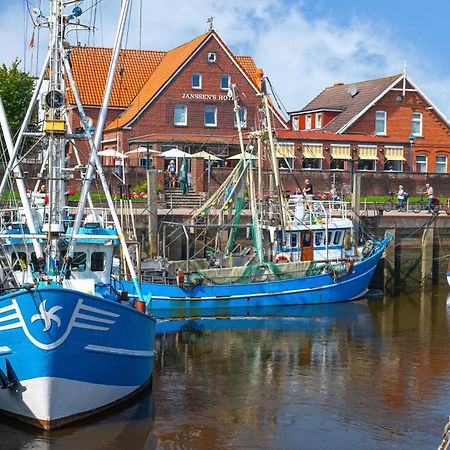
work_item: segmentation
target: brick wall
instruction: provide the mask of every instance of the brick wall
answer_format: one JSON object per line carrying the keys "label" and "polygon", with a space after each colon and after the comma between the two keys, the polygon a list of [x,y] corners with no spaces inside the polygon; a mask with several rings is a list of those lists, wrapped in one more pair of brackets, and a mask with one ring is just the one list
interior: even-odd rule
{"label": "brick wall", "polygon": [[[408,140],[411,133],[412,117],[412,112],[422,113],[422,137],[416,137],[413,146],[413,161],[416,154],[426,155],[428,159],[428,164],[427,171],[431,173],[436,171],[436,155],[440,155],[447,156],[448,166],[446,171],[450,171],[450,130],[445,123],[423,98],[416,92],[406,91],[405,96],[401,102],[397,100],[402,93],[401,91],[390,91],[371,108],[349,128],[348,132],[355,133],[359,133],[371,135],[375,135],[375,117],[376,111],[385,111],[387,114],[387,138]],[[408,84],[406,88],[412,88]],[[407,157],[407,165],[410,161]],[[400,83],[397,87],[401,87]]]}

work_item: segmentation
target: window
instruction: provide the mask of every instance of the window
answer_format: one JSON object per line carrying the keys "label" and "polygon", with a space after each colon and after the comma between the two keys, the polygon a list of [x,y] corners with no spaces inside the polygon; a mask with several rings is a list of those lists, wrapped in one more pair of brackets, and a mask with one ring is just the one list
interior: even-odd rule
{"label": "window", "polygon": [[345,160],[343,159],[332,159],[330,163],[330,170],[344,170],[344,166]]}
{"label": "window", "polygon": [[195,89],[201,89],[202,87],[202,75],[199,73],[193,73],[192,76],[192,88]]}
{"label": "window", "polygon": [[333,244],[338,245],[340,244],[341,239],[342,235],[342,231],[336,231],[333,240]]}
{"label": "window", "polygon": [[290,235],[291,239],[291,248],[294,248],[298,246],[297,233],[293,233]]}
{"label": "window", "polygon": [[86,253],[84,252],[75,252],[73,258],[71,266],[71,270],[74,272],[84,272],[86,269]]}
{"label": "window", "polygon": [[403,161],[397,160],[386,160],[384,164],[384,171],[401,172],[403,171]]}
{"label": "window", "polygon": [[427,156],[425,155],[416,155],[416,171],[420,173],[426,173],[427,171]]}
{"label": "window", "polygon": [[229,74],[222,74],[221,77],[221,82],[220,86],[222,90],[228,90],[230,87],[230,80],[231,78]]}
{"label": "window", "polygon": [[299,118],[298,116],[294,116],[293,118],[292,116],[292,129],[296,131],[299,130]]}
{"label": "window", "polygon": [[294,165],[295,159],[293,158],[277,158],[278,162],[278,165],[279,169],[288,170],[292,170],[294,169]]}
{"label": "window", "polygon": [[383,135],[387,133],[386,125],[387,113],[384,111],[377,111],[376,114],[376,134],[383,134]]}
{"label": "window", "polygon": [[305,123],[305,129],[310,130],[312,127],[312,116],[311,114],[307,114],[306,116]]}
{"label": "window", "polygon": [[[241,106],[240,108],[239,106],[239,112],[240,124],[241,128],[243,128],[247,127],[247,110],[246,108]],[[234,121],[234,127],[237,127],[237,124],[236,115],[233,111]]]}
{"label": "window", "polygon": [[174,108],[174,125],[177,126],[186,126],[187,124],[187,106],[185,105],[175,105]]}
{"label": "window", "polygon": [[315,128],[317,129],[322,128],[322,113],[316,113],[316,124]]}
{"label": "window", "polygon": [[96,272],[100,272],[104,271],[105,267],[105,256],[106,256],[104,252],[93,252],[91,256],[91,271]]}
{"label": "window", "polygon": [[308,170],[320,170],[322,167],[322,159],[318,158],[305,158],[302,163],[302,168]]}
{"label": "window", "polygon": [[204,116],[204,125],[208,127],[216,127],[217,125],[217,110],[216,106],[207,105],[206,107],[205,105]]}
{"label": "window", "polygon": [[376,169],[376,161],[372,159],[360,159],[358,162],[358,171],[375,171]]}
{"label": "window", "polygon": [[12,266],[13,270],[15,271],[19,271],[27,268],[27,257],[26,253],[22,252],[18,253],[14,252],[11,254]]}
{"label": "window", "polygon": [[438,155],[437,157],[436,155],[436,173],[447,173],[447,157],[442,155]]}
{"label": "window", "polygon": [[412,114],[412,134],[415,136],[422,136],[422,113],[418,113],[414,112]]}
{"label": "window", "polygon": [[324,232],[320,231],[316,232],[315,233],[315,246],[320,246],[324,244]]}

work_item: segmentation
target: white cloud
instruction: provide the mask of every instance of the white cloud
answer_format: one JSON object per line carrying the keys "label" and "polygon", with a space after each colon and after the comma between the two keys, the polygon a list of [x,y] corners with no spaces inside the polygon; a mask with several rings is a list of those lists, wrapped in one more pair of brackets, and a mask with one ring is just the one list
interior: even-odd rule
{"label": "white cloud", "polygon": [[[402,72],[404,59],[408,60],[409,72],[415,81],[430,97],[444,113],[450,114],[450,89],[441,89],[450,84],[447,74],[436,69],[436,61],[428,60],[426,54],[399,39],[398,35],[381,23],[354,17],[345,25],[339,24],[330,17],[323,16],[319,19],[306,19],[301,2],[287,3],[280,0],[229,0],[225,2],[217,0],[206,1],[202,0],[173,0],[165,6],[155,7],[155,2],[143,1],[141,48],[160,50],[167,50],[183,43],[206,31],[208,27],[206,20],[211,15],[215,17],[214,24],[216,30],[234,53],[253,56],[257,65],[262,67],[288,110],[294,110],[302,107],[326,87],[336,82],[350,82],[386,76]],[[5,37],[18,36],[17,40],[8,38],[11,45],[1,47],[0,60],[9,62],[17,55],[22,55],[24,43],[20,41],[24,33],[21,4],[12,5],[0,16],[0,41],[5,42]],[[102,31],[96,32],[96,45],[112,46],[120,1],[105,0],[97,16],[97,27],[102,26]],[[139,1],[134,1],[130,24],[125,40],[128,48],[137,48],[139,44]],[[91,4],[90,0],[85,2],[84,9]]]}

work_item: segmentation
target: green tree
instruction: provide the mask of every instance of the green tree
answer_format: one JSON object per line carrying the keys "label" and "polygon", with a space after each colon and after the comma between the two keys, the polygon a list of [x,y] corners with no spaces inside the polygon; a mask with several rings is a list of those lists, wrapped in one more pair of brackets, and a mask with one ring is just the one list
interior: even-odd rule
{"label": "green tree", "polygon": [[34,81],[32,77],[19,69],[20,60],[16,59],[9,69],[4,63],[0,68],[0,95],[2,99],[8,119],[12,135],[15,136],[21,125],[33,93]]}

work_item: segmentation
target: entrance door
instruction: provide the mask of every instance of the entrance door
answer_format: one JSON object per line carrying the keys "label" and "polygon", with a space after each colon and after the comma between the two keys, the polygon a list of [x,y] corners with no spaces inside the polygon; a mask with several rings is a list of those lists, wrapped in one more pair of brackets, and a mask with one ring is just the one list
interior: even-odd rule
{"label": "entrance door", "polygon": [[313,233],[310,231],[302,231],[300,237],[301,235],[301,260],[304,261],[312,261],[313,259],[314,248],[313,247]]}

